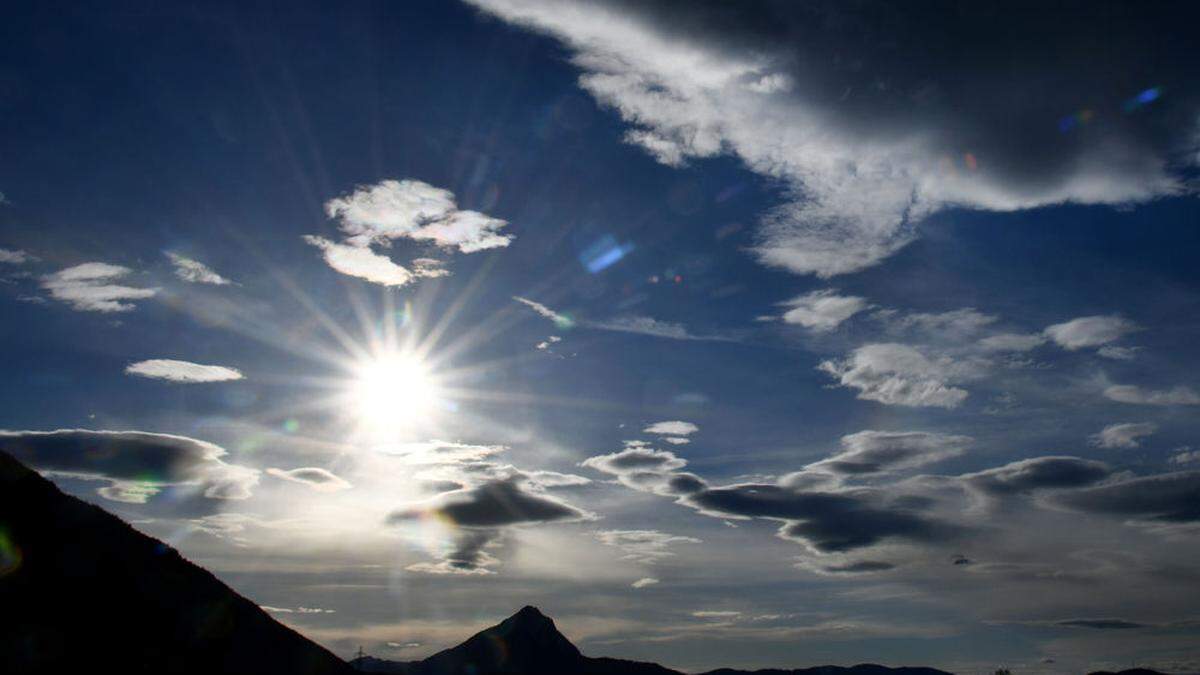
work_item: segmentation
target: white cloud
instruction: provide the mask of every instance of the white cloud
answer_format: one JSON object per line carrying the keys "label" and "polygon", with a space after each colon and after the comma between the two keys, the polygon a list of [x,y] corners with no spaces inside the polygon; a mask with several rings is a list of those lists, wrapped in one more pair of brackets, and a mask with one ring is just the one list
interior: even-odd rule
{"label": "white cloud", "polygon": [[953,385],[957,382],[975,377],[978,373],[972,364],[953,360],[949,357],[931,358],[911,346],[893,343],[878,343],[858,347],[848,358],[838,361],[829,360],[820,364],[819,369],[837,378],[841,385],[859,390],[858,398],[892,405],[955,408],[967,398],[969,392]]}
{"label": "white cloud", "polygon": [[569,328],[573,326],[575,322],[572,318],[564,314],[558,312],[541,303],[519,296],[513,296],[514,300],[529,307],[537,314],[552,321],[560,328]]}
{"label": "white cloud", "polygon": [[642,430],[646,433],[674,436],[687,436],[698,431],[699,427],[693,423],[676,420],[653,423]]}
{"label": "white cloud", "polygon": [[1111,385],[1104,390],[1104,396],[1111,400],[1124,403],[1148,405],[1200,405],[1200,394],[1188,386],[1177,386],[1170,389],[1160,390],[1144,389],[1136,385]]}
{"label": "white cloud", "polygon": [[196,383],[230,381],[243,379],[243,374],[238,370],[223,366],[198,364],[186,361],[166,359],[153,359],[132,363],[125,368],[127,374],[155,379],[162,379],[177,382]]}
{"label": "white cloud", "polygon": [[442,277],[449,274],[440,261],[429,258],[414,258],[411,270],[372,250],[374,246],[389,247],[397,239],[430,242],[440,247],[466,253],[508,246],[514,237],[499,232],[508,222],[477,212],[458,210],[451,192],[414,180],[388,180],[369,186],[360,186],[351,194],[329,200],[325,205],[327,216],[338,221],[345,238],[341,243],[313,235],[305,235],[304,240],[322,250],[325,261],[336,271],[387,286],[403,286],[418,278]]}
{"label": "white cloud", "polygon": [[823,289],[806,294],[785,302],[785,306],[792,307],[782,315],[783,321],[790,324],[797,324],[814,331],[821,332],[833,330],[844,321],[867,308],[868,304],[864,298],[857,296],[842,296],[832,289]]}
{"label": "white cloud", "polygon": [[665,442],[675,445],[685,445],[690,443],[690,439],[683,437],[664,437],[662,440]]}
{"label": "white cloud", "polygon": [[[826,472],[850,476],[870,475],[910,469],[941,461],[962,454],[972,441],[972,437],[919,431],[901,432],[866,430],[841,437],[842,451],[807,467],[804,471]],[[796,487],[795,475],[786,477],[780,481]]]}
{"label": "white cloud", "polygon": [[301,467],[296,469],[286,470],[275,468],[267,468],[265,473],[284,480],[303,484],[313,489],[322,492],[335,492],[353,487],[350,483],[325,469],[317,467]]}
{"label": "white cloud", "polygon": [[997,320],[996,316],[984,314],[973,308],[968,307],[939,313],[915,313],[903,315],[893,318],[890,312],[880,312],[881,318],[887,320],[893,330],[915,330],[934,338],[953,341],[965,339],[977,333]]}
{"label": "white cloud", "polygon": [[741,616],[742,612],[738,611],[728,611],[706,610],[696,611],[691,613],[692,616],[697,618],[716,619],[733,619]]}
{"label": "white cloud", "polygon": [[34,262],[39,259],[23,250],[13,250],[0,248],[0,263],[13,264],[23,264],[29,262]]}
{"label": "white cloud", "polygon": [[597,539],[604,544],[618,548],[624,553],[623,559],[647,565],[655,564],[665,558],[676,555],[669,549],[672,545],[686,543],[702,543],[701,539],[685,536],[673,535],[655,530],[606,530],[594,532]]}
{"label": "white cloud", "polygon": [[632,582],[630,587],[637,589],[643,588],[660,583],[660,581],[655,578],[645,577]]}
{"label": "white cloud", "polygon": [[350,245],[366,247],[377,243],[387,245],[393,240],[404,238],[430,242],[466,253],[508,246],[513,236],[498,233],[508,223],[477,212],[458,210],[451,192],[414,180],[385,180],[375,185],[359,187],[349,195],[329,200],[325,205],[326,213],[338,221]]}
{"label": "white cloud", "polygon": [[1047,339],[1041,334],[1025,334],[1005,333],[990,336],[979,341],[979,345],[983,350],[991,352],[1022,352],[1029,351],[1043,344]]}
{"label": "white cloud", "polygon": [[48,291],[53,298],[69,304],[76,310],[102,312],[124,312],[133,310],[136,305],[128,301],[150,298],[157,294],[158,288],[139,288],[120,285],[112,282],[131,273],[130,268],[99,262],[89,262],[61,270],[53,274],[42,277],[41,286]]}
{"label": "white cloud", "polygon": [[231,282],[201,262],[194,260],[172,252],[165,252],[174,266],[176,276],[185,281],[196,283],[216,285],[229,285]]}
{"label": "white cloud", "polygon": [[1097,354],[1103,357],[1116,360],[1133,360],[1141,349],[1138,347],[1131,347],[1112,345],[1106,345],[1097,350]]}
{"label": "white cloud", "polygon": [[333,269],[344,274],[364,279],[368,281],[386,286],[404,286],[417,277],[412,271],[393,262],[387,257],[374,252],[370,248],[338,243],[313,235],[305,235],[304,241],[322,250],[325,261]]}
{"label": "white cloud", "polygon": [[1186,446],[1176,450],[1174,454],[1168,459],[1169,463],[1179,465],[1188,465],[1196,463],[1200,463],[1200,450],[1191,450]]}
{"label": "white cloud", "polygon": [[1150,423],[1123,423],[1109,425],[1096,434],[1090,437],[1089,442],[1098,447],[1111,449],[1118,448],[1136,448],[1140,446],[1140,438],[1153,434],[1157,429],[1157,425]]}
{"label": "white cloud", "polygon": [[[1146,200],[1178,190],[1178,182],[1167,173],[1165,160],[1150,150],[1111,143],[1072,146],[1074,161],[1057,164],[1054,175],[1033,182],[1009,165],[1029,164],[1006,144],[988,136],[988,121],[961,114],[953,120],[942,119],[957,108],[918,97],[916,81],[906,96],[867,83],[855,68],[818,69],[816,54],[802,52],[831,48],[820,33],[781,44],[741,35],[751,47],[736,50],[737,38],[723,33],[734,28],[728,22],[689,34],[674,27],[683,20],[668,7],[642,11],[616,2],[567,3],[556,0],[471,0],[475,5],[510,22],[549,34],[565,42],[582,73],[579,85],[632,126],[625,141],[641,146],[664,165],[680,166],[690,159],[734,154],[752,171],[787,182],[794,197],[763,219],[756,254],[765,264],[823,277],[853,272],[876,264],[915,239],[915,223],[940,210],[954,206],[1006,211],[1067,202],[1116,204]],[[986,140],[997,161],[991,166],[962,148],[964,123]],[[881,118],[903,100],[903,106],[925,104],[906,114],[862,123],[863,104],[879,100],[889,103],[874,112]],[[843,59],[878,58],[878,52],[858,54],[848,39]],[[690,27],[703,26],[704,12],[688,16]],[[794,74],[780,71],[791,63],[809,64]],[[971,108],[981,119],[990,112]]]}
{"label": "white cloud", "polygon": [[587,326],[596,329],[617,332],[631,333],[654,337],[681,340],[702,340],[721,341],[729,339],[721,336],[703,336],[690,333],[686,327],[679,323],[663,321],[643,316],[632,316],[628,317],[619,317],[600,322],[589,322]]}
{"label": "white cloud", "polygon": [[1077,318],[1070,321],[1050,326],[1045,329],[1045,334],[1057,344],[1069,350],[1076,350],[1088,347],[1097,347],[1116,340],[1137,329],[1135,325],[1119,316],[1113,315],[1106,316],[1099,315]]}

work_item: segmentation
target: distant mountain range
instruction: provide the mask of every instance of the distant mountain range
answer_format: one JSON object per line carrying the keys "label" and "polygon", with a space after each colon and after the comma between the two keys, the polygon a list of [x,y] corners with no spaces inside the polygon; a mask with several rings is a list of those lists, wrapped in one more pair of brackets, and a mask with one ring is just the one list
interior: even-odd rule
{"label": "distant mountain range", "polygon": [[[365,657],[351,661],[351,665],[364,672],[385,673],[404,675],[683,675],[677,671],[652,663],[585,656],[558,631],[553,621],[534,607],[527,606],[497,625],[479,632],[458,646],[439,652],[421,661],[401,662]],[[890,668],[878,665],[865,664],[851,667],[826,666],[797,670],[773,670],[743,671],[727,669],[714,670],[702,675],[748,675],[751,671],[757,675],[950,675],[944,671],[928,668]]]}
{"label": "distant mountain range", "polygon": [[[365,657],[347,663],[279,622],[166,544],[142,534],[112,514],[62,492],[50,482],[0,450],[0,673],[26,674],[103,672],[172,674],[347,675],[356,671],[408,675],[683,675],[677,671],[652,663],[584,656],[541,611],[529,605],[497,625],[480,632],[459,645],[419,661],[401,662]],[[701,675],[950,675],[944,671],[920,667],[890,668],[870,663],[850,667],[828,666],[791,670],[714,670]],[[1163,675],[1152,670],[1127,670],[1115,675]]]}

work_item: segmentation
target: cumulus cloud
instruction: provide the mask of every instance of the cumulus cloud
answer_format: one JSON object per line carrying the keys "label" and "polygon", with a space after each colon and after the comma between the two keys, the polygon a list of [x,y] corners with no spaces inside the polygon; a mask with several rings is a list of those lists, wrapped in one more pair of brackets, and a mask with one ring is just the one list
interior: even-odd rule
{"label": "cumulus cloud", "polygon": [[452,192],[413,180],[389,180],[374,185],[357,187],[351,194],[329,200],[325,205],[327,215],[338,222],[345,239],[339,242],[313,235],[304,236],[306,242],[322,250],[325,261],[336,271],[387,286],[402,286],[422,277],[440,277],[449,274],[440,261],[429,258],[415,258],[408,268],[373,250],[373,246],[390,247],[395,240],[404,239],[431,243],[442,248],[467,253],[508,246],[514,237],[500,232],[507,222],[478,212],[457,209]]}
{"label": "cumulus cloud", "polygon": [[188,282],[215,285],[228,285],[233,283],[199,261],[171,252],[166,252],[167,257],[171,260],[177,277]]}
{"label": "cumulus cloud", "polygon": [[53,298],[66,303],[76,310],[110,313],[132,311],[136,306],[130,301],[150,298],[157,294],[158,288],[141,288],[121,285],[115,281],[128,275],[133,271],[126,267],[99,262],[90,262],[74,266],[42,277],[41,285]]}
{"label": "cumulus cloud", "polygon": [[136,431],[97,431],[78,429],[62,429],[51,431],[0,431],[0,448],[24,463],[46,474],[109,482],[97,492],[106,499],[142,504],[166,486],[181,485],[194,486],[208,498],[235,500],[248,498],[259,479],[259,471],[226,462],[222,459],[227,453],[223,448],[208,442],[182,436]]}
{"label": "cumulus cloud", "polygon": [[659,579],[649,577],[645,577],[630,583],[632,588],[639,589],[660,583]]}
{"label": "cumulus cloud", "polygon": [[665,421],[652,424],[643,429],[643,432],[647,433],[679,437],[682,436],[687,436],[698,431],[700,427],[690,422],[674,420],[675,421]]}
{"label": "cumulus cloud", "polygon": [[229,381],[243,379],[243,375],[239,370],[223,366],[198,364],[186,361],[166,359],[152,359],[129,364],[124,371],[128,374],[153,379],[160,379],[185,383],[199,383]]}
{"label": "cumulus cloud", "polygon": [[17,265],[37,261],[37,257],[23,250],[17,250],[0,248],[0,263]]}
{"label": "cumulus cloud", "polygon": [[845,436],[841,438],[842,451],[826,459],[809,466],[806,470],[853,476],[869,475],[914,468],[936,462],[962,454],[972,441],[971,437],[927,432],[892,432],[867,430]]}
{"label": "cumulus cloud", "polygon": [[1092,444],[1098,447],[1111,449],[1116,448],[1139,448],[1141,438],[1153,434],[1157,429],[1157,425],[1150,423],[1121,423],[1107,426],[1089,439]]}
{"label": "cumulus cloud", "polygon": [[836,378],[842,386],[859,390],[858,398],[875,401],[888,405],[955,408],[967,398],[968,392],[954,384],[979,376],[977,367],[969,362],[955,360],[948,356],[930,357],[912,346],[895,343],[876,343],[858,347],[847,359],[823,361],[818,368]]}
{"label": "cumulus cloud", "polygon": [[1045,333],[1052,341],[1069,350],[1076,350],[1089,347],[1098,347],[1114,341],[1137,329],[1135,325],[1119,316],[1089,316],[1050,326],[1045,329]]}
{"label": "cumulus cloud", "polygon": [[815,332],[825,332],[833,330],[843,322],[868,307],[867,299],[857,296],[848,296],[838,295],[834,289],[823,289],[799,296],[781,304],[790,308],[781,317],[785,323],[800,325]]}
{"label": "cumulus cloud", "polygon": [[1177,386],[1170,389],[1159,390],[1145,389],[1136,385],[1111,385],[1104,390],[1104,397],[1114,401],[1132,404],[1165,406],[1172,405],[1200,405],[1200,394],[1188,386]]}
{"label": "cumulus cloud", "polygon": [[702,543],[701,539],[685,536],[673,535],[655,530],[605,530],[594,533],[598,540],[607,545],[618,548],[625,554],[622,559],[648,565],[654,564],[668,557],[675,555],[670,549],[671,545],[686,543]]}
{"label": "cumulus cloud", "polygon": [[[680,166],[693,159],[733,155],[758,174],[784,182],[792,198],[762,219],[755,251],[762,263],[825,278],[874,266],[916,238],[918,224],[933,213],[955,207],[1008,211],[1062,203],[1119,204],[1144,201],[1185,190],[1180,166],[1196,163],[1197,105],[1194,56],[1175,60],[1167,67],[1142,45],[1161,40],[1187,41],[1186,20],[1173,11],[1142,13],[1133,21],[1105,12],[1083,13],[1067,4],[1033,14],[983,6],[979,11],[947,13],[937,6],[886,9],[833,2],[755,4],[753,9],[722,3],[560,2],[556,0],[470,0],[478,7],[511,23],[549,34],[565,44],[581,72],[580,86],[631,126],[625,138],[668,166]],[[1069,38],[1031,46],[1024,38],[1048,25],[1072,25]],[[1169,92],[1141,109],[1129,109],[1123,102],[1150,85]],[[964,50],[959,36],[973,34],[982,19],[996,29]],[[1082,101],[1093,102],[1085,117],[1062,117]],[[1154,73],[1154,84],[1135,77],[1134,73]],[[1111,46],[1098,55],[1094,43]]]}
{"label": "cumulus cloud", "polygon": [[357,187],[351,194],[329,200],[325,205],[327,216],[337,220],[350,245],[365,247],[375,244],[386,244],[402,238],[431,242],[442,247],[455,248],[464,253],[509,246],[513,236],[498,232],[508,223],[473,211],[462,211],[457,208],[453,193],[416,180],[389,180],[374,185]]}
{"label": "cumulus cloud", "polygon": [[266,473],[280,479],[306,485],[315,490],[323,492],[335,492],[349,488],[353,486],[347,481],[337,476],[326,469],[317,467],[301,467],[296,469],[286,470],[275,468],[266,468]]}

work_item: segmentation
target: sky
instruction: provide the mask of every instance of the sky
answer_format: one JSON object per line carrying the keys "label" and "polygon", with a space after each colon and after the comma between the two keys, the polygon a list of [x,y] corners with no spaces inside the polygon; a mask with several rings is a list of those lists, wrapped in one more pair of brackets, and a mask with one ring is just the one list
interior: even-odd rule
{"label": "sky", "polygon": [[935,666],[958,672],[1070,673],[1135,664],[1179,672],[1200,670],[1200,428],[1199,91],[1193,21],[1183,3],[908,3],[472,0],[468,2],[16,4],[0,29],[0,447],[81,497],[163,539],[289,625],[336,652],[408,661],[453,645],[529,603],[539,606],[587,654],[647,660],[690,671],[871,662]]}

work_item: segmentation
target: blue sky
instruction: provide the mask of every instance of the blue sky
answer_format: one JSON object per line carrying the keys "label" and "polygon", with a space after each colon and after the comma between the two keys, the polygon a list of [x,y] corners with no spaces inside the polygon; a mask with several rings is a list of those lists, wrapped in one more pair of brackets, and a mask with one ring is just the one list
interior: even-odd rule
{"label": "blue sky", "polygon": [[[1056,673],[1130,662],[1195,669],[1197,430],[1198,241],[1194,189],[1200,109],[1181,10],[1102,7],[1071,23],[1018,11],[947,16],[930,3],[901,16],[887,7],[595,3],[469,2],[172,7],[150,4],[19,7],[2,30],[0,169],[1,444],[75,493],[166,539],[286,622],[345,656],[361,645],[386,658],[411,659],[450,645],[526,603],[539,604],[586,653],[649,659],[685,669],[879,662]],[[1048,38],[1032,48],[1022,41],[1032,25]]]}

